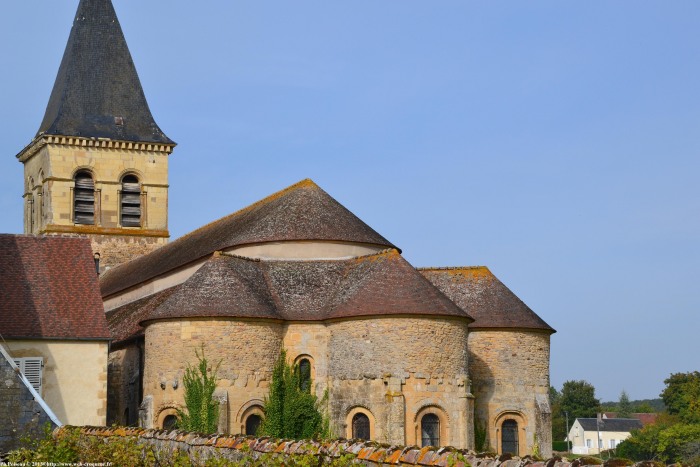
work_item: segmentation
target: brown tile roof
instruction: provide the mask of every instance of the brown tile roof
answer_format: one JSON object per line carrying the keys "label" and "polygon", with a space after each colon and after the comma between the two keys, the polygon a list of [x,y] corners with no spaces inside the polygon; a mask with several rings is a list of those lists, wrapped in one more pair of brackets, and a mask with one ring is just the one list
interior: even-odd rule
{"label": "brown tile roof", "polygon": [[0,333],[4,338],[61,339],[109,339],[110,335],[107,327],[89,239],[50,236],[46,237],[0,234]]}
{"label": "brown tile roof", "polygon": [[343,241],[395,248],[391,243],[372,229],[334,199],[312,181],[307,179],[289,187],[237,212],[206,225],[147,255],[136,259],[107,272],[100,281],[103,296],[108,296],[221,250],[240,245],[279,241]]}
{"label": "brown tile roof", "polygon": [[476,320],[469,326],[473,329],[486,328],[514,328],[537,329],[552,332],[556,332],[485,267],[464,267],[462,268],[420,268],[419,271],[455,303],[472,316]]}
{"label": "brown tile roof", "polygon": [[393,248],[380,253],[352,259],[309,261],[261,261],[226,255],[215,255],[157,308],[151,311],[143,320],[201,317],[265,318],[282,320],[313,321],[349,317],[404,314],[419,315],[451,316],[471,319],[465,312],[454,304],[421,275]]}
{"label": "brown tile roof", "polygon": [[107,324],[113,340],[113,346],[125,341],[142,336],[145,330],[138,323],[153,310],[166,300],[180,286],[174,286],[144,298],[129,303],[120,307],[111,310],[106,313]]}

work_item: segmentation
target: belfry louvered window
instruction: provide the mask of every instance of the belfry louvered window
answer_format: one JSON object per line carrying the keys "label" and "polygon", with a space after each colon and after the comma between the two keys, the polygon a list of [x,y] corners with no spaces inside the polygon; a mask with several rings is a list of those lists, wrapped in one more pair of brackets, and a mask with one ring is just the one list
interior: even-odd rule
{"label": "belfry louvered window", "polygon": [[74,200],[74,223],[79,224],[94,225],[95,221],[95,186],[94,181],[90,173],[83,171],[77,173],[75,177]]}
{"label": "belfry louvered window", "polygon": [[121,202],[121,225],[127,227],[141,227],[141,188],[138,179],[132,175],[127,175],[122,179]]}
{"label": "belfry louvered window", "polygon": [[36,391],[41,395],[42,381],[43,357],[27,357],[25,358],[18,358],[14,359],[14,363],[19,367],[20,371],[25,377]]}

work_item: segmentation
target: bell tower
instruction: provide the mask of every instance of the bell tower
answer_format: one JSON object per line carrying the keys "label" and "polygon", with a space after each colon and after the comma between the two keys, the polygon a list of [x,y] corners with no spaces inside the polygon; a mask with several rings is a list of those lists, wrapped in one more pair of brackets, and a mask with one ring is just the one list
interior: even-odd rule
{"label": "bell tower", "polygon": [[40,235],[65,234],[85,235],[91,238],[94,252],[100,253],[103,266],[112,267],[158,248],[168,242],[168,158],[176,144],[164,134],[155,122],[148,105],[129,50],[111,0],[81,0],[42,123],[33,141],[16,156],[24,165],[25,188],[24,233]]}

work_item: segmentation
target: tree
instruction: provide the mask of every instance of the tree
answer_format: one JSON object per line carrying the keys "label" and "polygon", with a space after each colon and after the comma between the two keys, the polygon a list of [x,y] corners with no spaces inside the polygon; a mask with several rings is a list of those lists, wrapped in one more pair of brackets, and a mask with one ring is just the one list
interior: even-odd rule
{"label": "tree", "polygon": [[560,404],[562,413],[567,413],[571,421],[577,418],[590,418],[595,417],[600,407],[600,402],[595,396],[595,388],[588,382],[582,380],[578,381],[566,381],[562,387]]}
{"label": "tree", "polygon": [[700,372],[696,371],[695,372],[671,374],[669,378],[665,380],[666,387],[661,394],[663,400],[669,414],[676,415],[685,423],[700,423]]}
{"label": "tree", "polygon": [[302,383],[299,368],[291,367],[287,361],[286,351],[282,349],[273,369],[269,395],[265,398],[264,409],[265,416],[258,433],[260,434],[277,438],[298,439],[308,439],[322,435],[327,435],[327,424],[319,408],[319,402],[316,396],[310,393]]}
{"label": "tree", "polygon": [[617,418],[630,418],[632,414],[632,406],[626,391],[622,390],[617,407]]}
{"label": "tree", "polygon": [[566,419],[561,407],[561,395],[556,388],[550,386],[549,397],[550,405],[552,416],[552,439],[555,441],[562,441],[566,438],[568,429],[566,426]]}
{"label": "tree", "polygon": [[199,364],[195,367],[188,365],[183,378],[185,410],[178,409],[178,427],[184,430],[208,434],[216,433],[218,421],[218,404],[212,396],[216,388],[216,382],[218,369],[221,362],[217,364],[216,368],[212,371],[204,354],[203,347],[200,354],[196,349],[195,353]]}

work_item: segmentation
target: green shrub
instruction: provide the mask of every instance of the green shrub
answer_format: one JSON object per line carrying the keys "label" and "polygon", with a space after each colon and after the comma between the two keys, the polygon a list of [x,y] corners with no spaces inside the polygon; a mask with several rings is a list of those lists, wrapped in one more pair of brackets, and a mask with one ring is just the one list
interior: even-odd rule
{"label": "green shrub", "polygon": [[265,418],[262,423],[258,432],[262,435],[278,438],[293,439],[310,439],[316,437],[329,437],[328,422],[321,412],[320,407],[323,401],[319,402],[316,396],[301,387],[299,371],[288,364],[286,357],[286,351],[282,349],[273,369],[270,391],[265,400],[264,407]]}
{"label": "green shrub", "polygon": [[197,367],[188,365],[183,378],[185,410],[178,409],[178,428],[187,431],[208,434],[216,433],[218,428],[218,404],[213,397],[216,386],[217,373],[221,362],[219,362],[214,370],[210,369],[202,347],[201,354],[195,350],[198,361]]}
{"label": "green shrub", "polygon": [[568,442],[566,441],[553,441],[552,443],[552,447],[553,451],[562,452],[567,452],[569,449]]}

